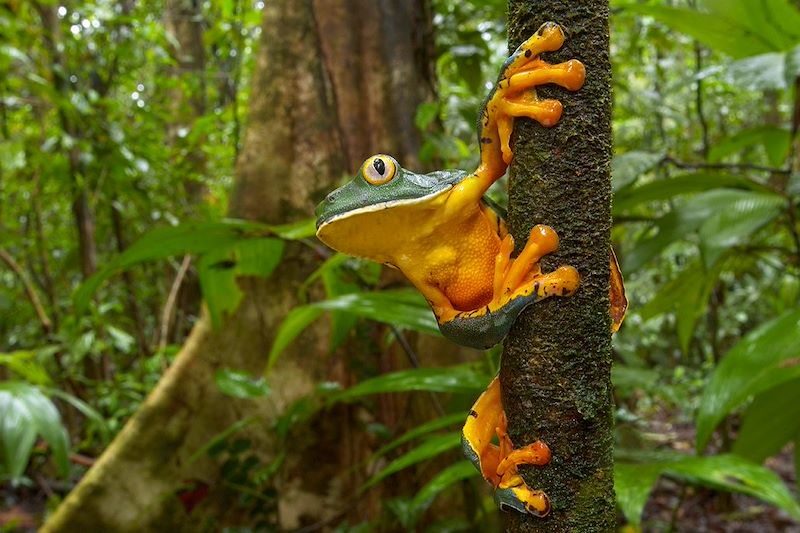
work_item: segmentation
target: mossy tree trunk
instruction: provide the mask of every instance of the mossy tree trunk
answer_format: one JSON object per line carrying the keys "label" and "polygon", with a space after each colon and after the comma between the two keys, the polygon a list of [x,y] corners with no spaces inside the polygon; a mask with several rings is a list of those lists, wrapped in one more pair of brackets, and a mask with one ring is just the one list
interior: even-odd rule
{"label": "mossy tree trunk", "polygon": [[[253,526],[254,520],[241,507],[242,493],[231,487],[222,464],[202,453],[202,448],[232,424],[252,416],[260,421],[241,433],[251,440],[250,448],[266,462],[285,451],[285,458],[274,480],[274,501],[258,502],[263,511],[278,511],[270,517],[275,529],[286,530],[329,519],[348,508],[346,502],[357,486],[350,467],[365,458],[354,457],[349,435],[355,432],[352,418],[309,431],[282,450],[271,425],[293,401],[313,391],[319,382],[346,379],[347,363],[327,357],[327,336],[322,326],[308,329],[287,351],[269,376],[272,393],[263,403],[223,395],[213,379],[217,369],[228,368],[258,375],[262,372],[278,325],[297,302],[300,285],[320,263],[319,252],[299,243],[288,243],[280,267],[268,278],[242,278],[238,282],[245,295],[237,311],[214,330],[205,314],[197,323],[167,373],[100,458],[40,530],[44,531],[217,531],[226,525]],[[286,223],[311,216],[317,203],[372,152],[392,150],[403,163],[416,154],[420,140],[415,130],[392,126],[395,115],[413,117],[418,104],[430,93],[430,65],[417,60],[425,55],[427,38],[413,22],[428,17],[427,0],[271,0],[265,3],[261,42],[253,78],[247,129],[239,159],[231,215],[271,223]],[[186,487],[209,489],[192,509],[181,503],[180,493]],[[356,149],[350,139],[367,140]],[[332,13],[342,13],[341,19],[327,20]],[[357,89],[361,97],[348,94]]]}
{"label": "mossy tree trunk", "polygon": [[537,90],[541,97],[560,99],[565,109],[560,123],[548,129],[527,120],[516,120],[514,153],[509,190],[509,224],[519,246],[524,243],[532,225],[542,222],[555,228],[561,239],[561,249],[544,260],[546,271],[565,263],[576,267],[581,276],[581,289],[570,298],[551,298],[530,307],[517,322],[506,343],[500,377],[511,436],[517,447],[541,438],[550,446],[553,456],[550,464],[540,468],[520,468],[529,486],[543,489],[551,499],[552,511],[544,520],[511,514],[507,521],[508,532],[603,532],[616,530],[613,478],[613,433],[609,299],[610,196],[611,118],[608,0],[509,0],[509,43],[511,51],[547,20],[563,25],[567,38],[562,49],[544,56],[552,64],[575,58],[583,62],[587,71],[585,85],[574,94],[550,85]]}

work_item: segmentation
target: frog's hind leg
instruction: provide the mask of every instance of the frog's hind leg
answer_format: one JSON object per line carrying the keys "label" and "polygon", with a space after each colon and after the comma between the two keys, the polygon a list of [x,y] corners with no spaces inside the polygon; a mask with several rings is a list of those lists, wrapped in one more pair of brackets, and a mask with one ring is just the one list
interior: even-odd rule
{"label": "frog's hind leg", "polygon": [[[501,401],[499,380],[496,376],[486,390],[475,402],[462,432],[462,446],[465,454],[482,474],[485,479],[495,487],[495,499],[503,509],[513,509],[539,516],[545,516],[550,510],[549,500],[544,492],[530,489],[524,482],[517,471],[517,466],[523,464],[546,465],[550,460],[550,451],[546,444],[539,440],[516,451],[507,432],[507,423]],[[498,441],[498,445],[491,443],[496,434]]]}

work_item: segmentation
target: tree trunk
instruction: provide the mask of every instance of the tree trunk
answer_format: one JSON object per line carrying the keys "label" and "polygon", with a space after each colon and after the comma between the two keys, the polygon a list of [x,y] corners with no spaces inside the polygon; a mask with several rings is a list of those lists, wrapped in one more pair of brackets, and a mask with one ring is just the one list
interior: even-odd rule
{"label": "tree trunk", "polygon": [[609,289],[611,115],[608,9],[607,0],[570,1],[566,0],[509,0],[509,43],[512,50],[547,20],[563,25],[567,39],[562,49],[544,56],[552,64],[575,58],[583,62],[587,70],[585,86],[573,94],[551,85],[536,90],[541,97],[560,99],[565,109],[560,123],[549,129],[527,120],[516,120],[514,153],[509,190],[509,224],[518,244],[524,244],[531,227],[539,222],[553,226],[561,237],[561,250],[545,258],[545,271],[565,263],[574,266],[581,275],[581,289],[570,298],[552,298],[536,304],[522,314],[507,339],[500,376],[511,437],[518,447],[541,438],[552,448],[552,462],[544,467],[521,469],[528,486],[543,489],[551,499],[552,513],[543,519],[510,514],[507,531],[521,532],[612,531],[616,530],[612,448],[613,440],[609,300]]}
{"label": "tree trunk", "polygon": [[[310,216],[317,202],[370,153],[397,147],[401,159],[411,158],[420,143],[414,131],[394,122],[394,117],[413,117],[417,104],[430,93],[429,62],[415,63],[426,38],[411,21],[427,17],[425,0],[272,0],[265,3],[262,39],[254,75],[248,124],[238,165],[236,190],[232,198],[232,215],[276,224]],[[310,329],[287,351],[269,377],[273,393],[262,403],[222,395],[214,381],[214,372],[222,367],[261,374],[277,326],[296,303],[299,286],[318,264],[319,256],[307,246],[289,243],[280,267],[268,279],[246,278],[238,280],[246,296],[235,313],[214,331],[206,315],[198,322],[166,375],[102,456],[44,526],[41,531],[116,531],[221,529],[221,524],[246,525],[250,519],[237,504],[243,494],[231,489],[220,463],[197,451],[234,422],[253,416],[264,423],[250,427],[251,448],[269,458],[279,453],[272,423],[291,402],[311,392],[320,381],[336,378],[338,365],[326,358],[327,337],[319,327]],[[304,440],[292,443],[276,480],[277,522],[283,530],[330,518],[345,507],[349,455],[341,441],[348,428],[336,427],[325,433],[309,432]],[[196,508],[180,504],[180,490],[187,486],[209,489]],[[410,91],[400,91],[395,74],[403,71]],[[314,446],[325,450],[325,461],[318,461]],[[354,148],[350,143],[370,139]],[[359,90],[360,99],[349,92]]]}

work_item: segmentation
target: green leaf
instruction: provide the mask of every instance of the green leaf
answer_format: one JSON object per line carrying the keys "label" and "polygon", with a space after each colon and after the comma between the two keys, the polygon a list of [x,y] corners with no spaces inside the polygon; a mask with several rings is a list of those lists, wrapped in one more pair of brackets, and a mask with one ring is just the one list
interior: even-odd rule
{"label": "green leaf", "polygon": [[784,510],[795,520],[800,519],[800,506],[779,477],[769,469],[732,454],[704,457],[695,457],[671,463],[667,469],[667,474],[685,479],[691,482],[717,489],[745,494],[769,503]]}
{"label": "green leaf", "polygon": [[757,35],[752,34],[750,28],[746,25],[714,13],[700,12],[691,9],[662,6],[640,5],[634,4],[625,6],[626,11],[649,16],[677,31],[686,34],[713,49],[727,54],[735,58],[741,58],[777,50],[772,44],[763,40]]}
{"label": "green leaf", "polygon": [[697,451],[703,450],[707,444],[714,429],[726,416],[752,396],[800,376],[800,366],[790,363],[791,359],[800,357],[800,310],[793,310],[759,326],[744,337],[726,354],[714,372],[704,392],[697,416]]}
{"label": "green leaf", "polygon": [[775,194],[722,188],[710,190],[675,202],[673,210],[660,217],[654,224],[655,233],[640,239],[623,264],[626,272],[634,272],[641,268],[644,264],[658,255],[668,246],[674,242],[684,239],[707,223],[704,235],[709,239],[710,252],[715,253],[716,243],[727,238],[734,240],[746,235],[747,226],[739,226],[730,230],[718,227],[722,218],[726,217],[725,213],[733,211],[745,212],[751,210],[766,216],[782,198]]}
{"label": "green leaf", "polygon": [[455,413],[440,417],[415,427],[393,441],[376,451],[373,455],[376,457],[383,455],[392,450],[405,443],[432,432],[456,424],[465,423],[466,417],[464,413]]}
{"label": "green leaf", "polygon": [[329,402],[350,401],[368,395],[382,393],[416,391],[449,392],[461,392],[476,393],[482,391],[490,381],[491,377],[480,365],[472,364],[468,364],[441,368],[427,368],[423,367],[386,374],[360,382],[356,385],[345,390],[333,394]]}
{"label": "green leaf", "polygon": [[235,311],[244,295],[236,282],[238,276],[269,276],[280,261],[283,249],[283,242],[273,238],[258,238],[233,242],[232,244],[211,250],[204,254],[198,263],[198,275],[205,302],[207,304],[212,323],[216,327],[220,326],[223,314]]}
{"label": "green leaf", "polygon": [[789,442],[800,436],[800,417],[797,412],[797,407],[800,403],[800,378],[795,378],[765,391],[757,396],[745,412],[736,440],[733,446],[733,452],[758,463],[763,462],[766,458],[776,454]]}
{"label": "green leaf", "polygon": [[618,460],[615,465],[615,488],[620,506],[628,521],[636,525],[641,521],[641,514],[650,491],[660,475],[666,475],[716,489],[747,494],[783,509],[795,519],[800,518],[800,506],[778,476],[770,470],[736,455],[731,454],[703,457],[690,456],[673,453],[633,454],[643,461],[634,463]]}
{"label": "green leaf", "polygon": [[759,193],[748,191],[728,191],[727,196],[728,200],[724,208],[711,215],[699,228],[700,246],[704,261],[707,267],[713,265],[721,254],[732,247],[745,243],[750,235],[776,218],[782,211],[786,201],[776,193]]}
{"label": "green leaf", "polygon": [[49,385],[52,381],[44,367],[36,361],[37,351],[31,350],[21,350],[7,353],[0,353],[0,365],[4,366],[21,378],[36,385]]}
{"label": "green leaf", "polygon": [[68,435],[61,422],[60,415],[57,409],[38,387],[19,381],[0,382],[0,437],[3,449],[2,467],[14,482],[21,477],[26,466],[37,434],[47,442],[53,454],[54,460],[61,476],[66,477],[69,473],[68,451],[69,447]]}
{"label": "green leaf", "polygon": [[244,399],[269,396],[271,390],[263,378],[256,378],[245,372],[225,368],[216,370],[215,375],[215,381],[220,391],[227,395]]}
{"label": "green leaf", "polygon": [[693,172],[675,176],[671,178],[652,181],[632,189],[627,189],[615,195],[613,205],[615,213],[630,209],[646,202],[667,200],[680,195],[700,192],[727,187],[758,190],[769,190],[764,187],[744,177],[727,174],[703,172]]}
{"label": "green leaf", "polygon": [[279,356],[292,341],[324,312],[324,310],[312,305],[294,307],[289,313],[279,327],[269,354],[268,355],[267,372],[272,369]]}
{"label": "green leaf", "polygon": [[365,490],[379,482],[390,475],[423,461],[439,455],[451,449],[459,447],[461,443],[461,436],[460,432],[454,432],[430,437],[415,448],[391,462],[382,470],[373,476],[365,485],[361,487],[361,491]]}
{"label": "green leaf", "polygon": [[269,230],[274,234],[282,239],[289,240],[299,240],[313,237],[316,233],[316,218],[308,218],[310,219],[301,220],[296,222],[279,225],[270,226]]}
{"label": "green leaf", "polygon": [[434,317],[423,297],[415,290],[406,289],[389,291],[350,293],[326,300],[294,308],[280,326],[268,357],[268,370],[273,366],[280,354],[292,340],[319,317],[323,311],[339,311],[379,322],[436,335],[439,334],[438,326]]}
{"label": "green leaf", "polygon": [[96,424],[102,439],[106,444],[110,439],[110,432],[107,422],[100,413],[88,404],[79,398],[56,388],[49,387],[42,390],[50,396],[58,398],[70,405],[87,418],[91,420]]}
{"label": "green leaf", "polygon": [[614,486],[618,504],[626,519],[630,523],[638,526],[641,521],[641,516],[651,491],[664,469],[664,465],[659,463],[649,464],[640,464],[624,463],[617,461],[614,466]]}

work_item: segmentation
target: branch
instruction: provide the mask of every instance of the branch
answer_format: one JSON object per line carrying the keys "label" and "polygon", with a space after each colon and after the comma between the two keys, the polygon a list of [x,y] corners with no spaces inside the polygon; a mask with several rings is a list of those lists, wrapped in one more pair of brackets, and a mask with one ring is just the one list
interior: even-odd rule
{"label": "branch", "polygon": [[23,286],[30,302],[32,305],[46,335],[52,334],[52,323],[40,301],[35,289],[28,279],[21,267],[5,249],[0,248],[0,259],[16,274]]}
{"label": "branch", "polygon": [[177,295],[191,263],[191,255],[185,255],[174,280],[167,298],[162,314],[159,332],[158,352],[162,352],[166,347],[169,329],[169,324],[171,320],[175,305]]}

